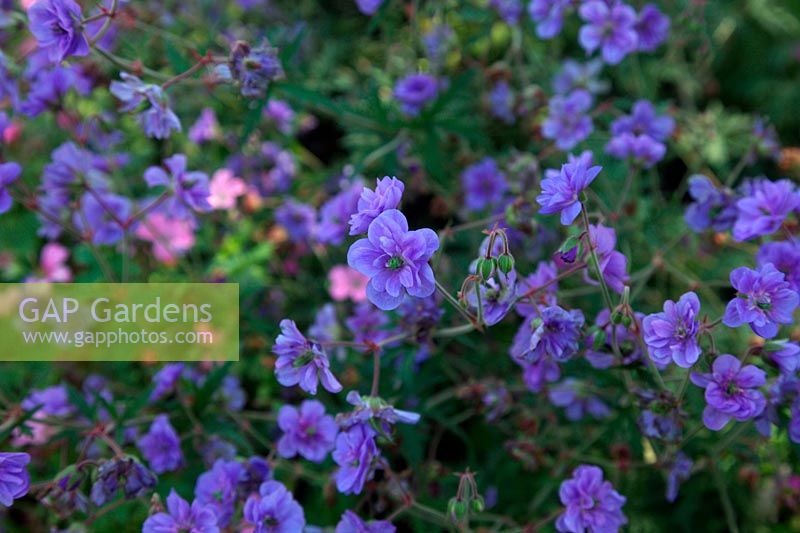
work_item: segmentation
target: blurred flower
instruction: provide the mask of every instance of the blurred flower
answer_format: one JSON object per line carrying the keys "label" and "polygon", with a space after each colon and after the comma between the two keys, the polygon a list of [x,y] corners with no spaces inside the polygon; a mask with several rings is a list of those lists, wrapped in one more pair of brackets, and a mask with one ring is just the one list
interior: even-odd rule
{"label": "blurred flower", "polygon": [[[532,315],[525,320],[517,333],[520,343],[520,349],[516,351],[512,345],[513,356],[518,359],[529,363],[533,363],[546,356],[562,362],[567,360],[577,353],[584,319],[583,313],[579,310],[567,311],[557,305],[542,309],[538,315]],[[516,336],[513,345],[519,343]]]}
{"label": "blurred flower", "polygon": [[489,94],[489,103],[491,115],[507,124],[513,124],[515,121],[514,110],[515,96],[507,81],[501,80],[493,86]]}
{"label": "blurred flower", "polygon": [[371,478],[373,471],[373,463],[379,456],[379,452],[374,440],[375,432],[367,426],[359,423],[346,431],[340,432],[336,440],[335,447],[332,457],[339,467],[335,475],[337,489],[344,494],[360,494],[366,481]]}
{"label": "blurred flower", "polygon": [[27,470],[27,466],[30,461],[30,456],[26,453],[4,452],[0,452],[0,505],[7,507],[11,507],[14,500],[25,496],[28,492],[30,484],[30,478]]}
{"label": "blurred flower", "polygon": [[354,342],[361,343],[369,342],[378,343],[394,334],[383,326],[389,325],[389,318],[385,313],[370,302],[363,302],[356,305],[352,315],[345,320],[345,324],[352,334]]}
{"label": "blurred flower", "polygon": [[591,465],[580,465],[572,472],[572,478],[562,482],[559,491],[559,497],[566,510],[556,519],[556,527],[560,532],[582,533],[586,531],[596,532],[617,531],[628,521],[621,510],[627,499],[618,493],[609,481],[604,480],[602,470],[598,467]]}
{"label": "blurred flower", "polygon": [[149,103],[150,107],[138,114],[137,118],[146,135],[151,138],[162,139],[168,138],[171,134],[172,130],[181,131],[181,125],[179,119],[171,109],[168,97],[160,86],[145,83],[137,77],[123,72],[119,76],[124,80],[121,82],[115,81],[110,84],[110,92],[124,103],[120,111],[127,112],[132,111],[145,101]]}
{"label": "blurred flower", "polygon": [[575,421],[581,420],[587,413],[596,419],[601,419],[611,417],[611,409],[598,397],[590,393],[584,384],[577,380],[572,378],[567,378],[562,382],[550,388],[547,396],[554,405],[560,407],[565,408],[565,415],[568,420]]}
{"label": "blurred flower", "polygon": [[180,497],[173,488],[166,500],[167,512],[158,512],[147,518],[142,527],[142,533],[164,533],[168,531],[190,531],[194,533],[219,533],[217,518],[212,507],[208,505],[203,505],[196,501],[190,505],[187,501]]}
{"label": "blurred flower", "polygon": [[[523,380],[527,388],[533,392],[537,393],[542,391],[546,383],[551,383],[557,381],[561,375],[559,365],[548,356],[543,357],[537,361],[529,363],[512,354],[516,362],[522,366],[523,370]],[[511,349],[518,353],[520,350],[514,350],[513,345]]]}
{"label": "blurred flower", "polygon": [[599,166],[591,166],[591,159],[582,155],[576,158],[571,156],[569,161],[563,165],[559,171],[548,169],[545,173],[545,179],[541,182],[542,192],[535,200],[541,205],[540,214],[548,214],[561,213],[561,224],[570,225],[580,213],[582,206],[580,199],[581,194],[594,180],[603,168]]}
{"label": "blurred flower", "polygon": [[152,243],[152,253],[156,259],[167,265],[174,265],[179,257],[192,248],[195,243],[195,225],[190,219],[182,218],[174,218],[162,212],[154,212],[147,215],[145,219],[138,225],[135,233],[137,237]]}
{"label": "blurred flower", "polygon": [[164,160],[164,166],[169,174],[160,166],[151,166],[144,172],[144,179],[149,187],[165,186],[173,193],[166,205],[169,213],[178,217],[190,216],[195,212],[208,212],[211,208],[209,198],[210,194],[208,177],[205,173],[197,171],[187,171],[187,157],[182,154],[176,154]]}
{"label": "blurred flower", "polygon": [[75,408],[70,402],[68,393],[65,385],[58,385],[40,389],[35,389],[22,401],[21,406],[24,410],[40,409],[49,416],[56,417],[67,417],[75,413]]}
{"label": "blurred flower", "polygon": [[312,206],[289,199],[284,202],[275,212],[275,221],[286,229],[291,240],[294,244],[299,244],[307,241],[313,234],[316,222],[316,212]]}
{"label": "blurred flower", "polygon": [[581,27],[579,34],[579,43],[589,54],[600,48],[603,60],[610,65],[616,65],[628,54],[634,52],[638,45],[638,37],[635,26],[637,15],[633,8],[621,2],[609,4],[600,0],[592,0],[582,4],[579,10],[579,14],[586,24]]}
{"label": "blurred flower", "polygon": [[655,4],[646,4],[639,12],[635,26],[635,28],[638,38],[638,50],[648,52],[652,52],[668,38],[670,27],[670,19],[661,12]]}
{"label": "blurred flower", "polygon": [[[543,261],[537,264],[536,270],[525,278],[523,278],[516,284],[516,295],[519,299],[516,305],[516,311],[521,315],[526,317],[536,313],[538,308],[537,303],[549,306],[553,306],[557,304],[557,298],[558,284],[557,280],[558,273],[556,265],[551,261]],[[532,297],[522,297],[527,294],[531,294]]]}
{"label": "blurred flower", "polygon": [[315,229],[315,239],[321,243],[339,245],[343,243],[348,233],[348,226],[352,217],[356,215],[364,187],[361,179],[357,179],[350,183],[345,183],[342,190],[320,207],[320,219]]}
{"label": "blurred flower", "polygon": [[8,186],[18,178],[22,170],[19,164],[12,162],[5,163],[0,163],[0,214],[7,212],[12,207],[12,197],[8,190]]}
{"label": "blurred flower", "polygon": [[798,304],[800,297],[785,280],[785,275],[774,268],[770,262],[754,270],[743,266],[733,270],[730,275],[730,282],[737,291],[737,295],[728,303],[722,322],[729,327],[738,327],[747,323],[755,333],[765,338],[773,338],[778,334],[779,324],[790,324],[793,320],[793,313]]}
{"label": "blurred flower", "polygon": [[686,224],[693,230],[699,232],[710,228],[716,231],[724,231],[732,228],[737,216],[737,210],[734,199],[729,192],[717,189],[708,177],[698,174],[689,177],[689,194],[693,201],[686,210],[685,215]]}
{"label": "blurred flower", "polygon": [[420,73],[409,75],[397,82],[394,89],[394,97],[400,104],[402,112],[410,116],[416,116],[428,102],[434,100],[437,96],[439,88],[439,83],[436,78],[428,74]]}
{"label": "blurred flower", "polygon": [[690,376],[693,384],[705,389],[705,399],[707,404],[703,412],[703,424],[712,431],[720,431],[732,418],[741,422],[757,417],[764,410],[766,403],[764,395],[756,389],[766,384],[766,372],[752,365],[741,366],[740,361],[734,356],[727,354],[722,354],[715,359],[712,365],[712,372],[707,374],[700,374],[693,371]]}
{"label": "blurred flower", "polygon": [[438,236],[433,230],[426,228],[409,232],[406,217],[399,211],[392,209],[380,214],[369,226],[368,238],[361,239],[352,244],[348,251],[348,264],[370,278],[367,288],[367,296],[379,309],[388,310],[398,308],[405,294],[423,298],[431,295],[435,289],[434,274],[428,262],[439,246]]}
{"label": "blurred flower", "polygon": [[70,268],[66,263],[69,257],[69,250],[65,247],[55,242],[51,242],[44,245],[40,254],[40,262],[41,278],[31,278],[27,281],[58,282],[68,282],[72,280],[72,272]]}
{"label": "blurred flower", "polygon": [[193,142],[199,144],[214,140],[220,137],[221,133],[219,124],[215,113],[212,108],[207,107],[202,110],[196,122],[192,125],[188,133],[189,139]]}
{"label": "blurred flower", "polygon": [[611,126],[611,132],[613,136],[617,136],[627,133],[634,135],[646,135],[657,141],[665,141],[672,133],[675,126],[674,119],[668,115],[658,115],[652,103],[646,100],[639,100],[634,104],[630,115],[625,115],[614,120]]}
{"label": "blurred flower", "polygon": [[578,89],[565,96],[557,95],[551,98],[549,104],[549,114],[542,124],[542,134],[545,138],[554,140],[557,147],[562,150],[569,150],[588,137],[593,130],[592,118],[586,113],[590,110],[592,103],[592,95],[584,90]]}
{"label": "blurred flower", "polygon": [[506,24],[514,26],[518,24],[523,8],[522,0],[490,0],[489,5],[497,12],[500,17]]}
{"label": "blurred flower", "polygon": [[211,505],[217,518],[219,527],[223,528],[227,527],[234,512],[234,507],[236,503],[239,483],[245,479],[245,471],[242,465],[236,461],[229,461],[222,459],[218,459],[210,470],[203,473],[197,479],[195,487],[195,500],[202,505]]}
{"label": "blurred flower", "polygon": [[643,338],[648,347],[651,359],[658,364],[665,365],[672,361],[682,368],[691,368],[697,361],[702,351],[697,337],[700,327],[699,319],[700,305],[699,300],[694,292],[688,292],[681,296],[677,303],[671,300],[664,301],[663,312],[648,315],[643,321]]}
{"label": "blurred flower", "polygon": [[[589,225],[589,240],[597,255],[602,276],[607,286],[621,295],[624,291],[625,285],[629,279],[627,272],[627,259],[625,255],[615,249],[617,239],[615,230],[598,223],[597,225]],[[587,268],[584,272],[584,279],[588,284],[599,285],[598,281],[590,277],[590,272]],[[594,268],[591,273],[594,274]]]}
{"label": "blurred flower", "polygon": [[767,242],[761,245],[756,255],[756,263],[758,267],[762,267],[768,263],[772,263],[775,268],[785,274],[785,279],[793,290],[800,292],[800,244],[793,240],[786,241],[777,241]]}
{"label": "blurred flower", "polygon": [[212,176],[209,186],[209,193],[208,202],[213,209],[233,209],[236,205],[236,199],[246,193],[247,187],[243,180],[235,176],[232,170],[223,168],[216,171]]}
{"label": "blurred flower", "polygon": [[627,159],[631,160],[633,164],[645,168],[650,168],[663,158],[666,152],[666,146],[646,135],[633,135],[628,133],[624,133],[612,138],[606,146],[606,152],[611,155],[620,159]]}
{"label": "blurred flower", "polygon": [[477,211],[487,208],[497,207],[501,202],[508,188],[505,174],[498,167],[494,159],[488,157],[466,168],[461,175],[462,187],[465,194],[464,204],[468,210]]}
{"label": "blurred flower", "polygon": [[89,54],[90,50],[88,42],[83,33],[82,20],[83,16],[79,5],[72,0],[38,0],[28,9],[28,15],[30,22],[29,29],[36,38],[40,47],[47,50],[50,59],[55,62],[60,62],[70,56],[85,56]]}
{"label": "blurred flower", "polygon": [[234,44],[230,55],[229,64],[230,71],[234,79],[239,83],[241,94],[246,97],[253,98],[261,97],[265,95],[270,82],[283,76],[283,69],[277,55],[277,51],[265,42],[257,47],[253,48],[248,44],[240,41]]}
{"label": "blurred flower", "polygon": [[344,301],[349,299],[357,303],[366,301],[366,287],[369,279],[357,271],[345,265],[334,265],[329,272],[328,279],[330,284],[329,293],[332,299],[336,301]]}
{"label": "blurred flower", "polygon": [[330,364],[327,356],[319,345],[314,344],[307,340],[299,331],[292,320],[282,320],[280,324],[281,333],[276,339],[273,351],[278,357],[275,366],[275,373],[279,383],[285,386],[299,385],[301,389],[313,395],[317,393],[317,385],[321,381],[324,388],[330,392],[335,393],[341,391],[342,386],[330,371]]}
{"label": "blurred flower", "polygon": [[282,406],[278,413],[277,423],[283,433],[277,444],[277,451],[280,456],[286,458],[291,458],[298,454],[310,461],[319,463],[323,461],[333,448],[339,430],[333,417],[325,414],[325,408],[323,404],[315,400],[304,400],[299,409],[293,406],[287,405]]}
{"label": "blurred flower", "polygon": [[103,462],[98,469],[92,486],[90,495],[92,503],[99,507],[104,505],[112,499],[117,491],[122,487],[125,499],[133,499],[153,490],[157,482],[157,477],[149,470],[135,459],[131,457],[122,457]]}
{"label": "blurred flower", "polygon": [[764,179],[753,182],[752,190],[742,198],[737,201],[738,216],[733,228],[732,235],[738,241],[748,240],[757,237],[772,234],[778,230],[788,215],[800,205],[800,195],[791,181],[786,179],[775,182]]}
{"label": "blurred flower", "polygon": [[556,36],[561,32],[563,24],[563,19],[565,12],[572,4],[571,0],[531,0],[528,5],[528,13],[532,21],[536,22],[536,32],[539,37],[543,39],[550,39]]}
{"label": "blurred flower", "polygon": [[295,112],[288,103],[282,100],[271,98],[267,103],[264,109],[263,113],[266,118],[275,124],[276,128],[282,133],[286,135],[291,134],[295,117]]}
{"label": "blurred flower", "polygon": [[183,453],[180,446],[180,437],[170,423],[167,415],[158,415],[154,420],[148,432],[138,440],[137,445],[154,472],[158,474],[176,470],[183,465]]}
{"label": "blurred flower", "polygon": [[552,81],[552,87],[555,93],[561,95],[567,95],[576,90],[583,90],[593,95],[602,93],[608,90],[609,86],[608,82],[603,80],[599,80],[598,77],[603,68],[603,62],[598,59],[590,60],[583,64],[571,59],[567,59],[563,63],[561,68]]}
{"label": "blurred flower", "polygon": [[374,15],[383,4],[384,0],[355,0],[356,5],[358,9],[362,14],[370,16]]}
{"label": "blurred flower", "polygon": [[366,234],[372,221],[385,211],[398,208],[404,191],[404,183],[395,177],[386,176],[376,180],[376,186],[374,191],[366,186],[362,188],[357,204],[357,210],[350,218],[350,235]]}
{"label": "blurred flower", "polygon": [[353,512],[349,510],[346,510],[337,525],[334,533],[395,533],[396,529],[389,521],[379,520],[381,521],[372,521],[366,522]]}
{"label": "blurred flower", "polygon": [[687,455],[682,452],[677,452],[674,458],[668,464],[668,468],[666,498],[671,503],[677,499],[679,486],[682,482],[687,480],[691,474],[694,463]]}
{"label": "blurred flower", "polygon": [[306,523],[303,510],[283,484],[273,480],[262,483],[258,496],[253,495],[246,501],[243,513],[245,521],[255,525],[254,533],[286,533],[303,531]]}

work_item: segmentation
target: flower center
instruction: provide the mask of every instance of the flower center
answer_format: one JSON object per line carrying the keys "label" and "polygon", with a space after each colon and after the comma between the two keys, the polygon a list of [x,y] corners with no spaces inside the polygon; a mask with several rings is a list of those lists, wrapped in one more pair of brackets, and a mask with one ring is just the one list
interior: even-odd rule
{"label": "flower center", "polygon": [[402,257],[398,256],[392,256],[386,263],[386,267],[392,270],[396,270],[400,268],[404,265],[404,261]]}

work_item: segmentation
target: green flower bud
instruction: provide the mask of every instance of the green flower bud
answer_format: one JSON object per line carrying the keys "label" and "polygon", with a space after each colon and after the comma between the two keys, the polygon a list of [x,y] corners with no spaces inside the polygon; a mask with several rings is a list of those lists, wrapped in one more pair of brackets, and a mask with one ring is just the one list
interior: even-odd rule
{"label": "green flower bud", "polygon": [[499,257],[497,261],[499,270],[505,274],[509,273],[513,270],[514,266],[514,261],[513,257],[509,254],[504,254]]}
{"label": "green flower bud", "polygon": [[486,281],[490,279],[494,273],[496,267],[497,259],[493,258],[484,258],[480,264],[479,262],[479,273],[482,279]]}

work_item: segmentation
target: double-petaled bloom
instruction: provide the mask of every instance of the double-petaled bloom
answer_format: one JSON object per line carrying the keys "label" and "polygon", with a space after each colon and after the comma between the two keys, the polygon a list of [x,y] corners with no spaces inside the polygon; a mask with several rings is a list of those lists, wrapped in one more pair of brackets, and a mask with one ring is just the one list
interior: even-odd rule
{"label": "double-petaled bloom", "polygon": [[731,284],[737,291],[737,296],[728,303],[722,322],[729,327],[738,327],[747,323],[755,333],[764,338],[772,338],[777,335],[780,324],[788,324],[792,322],[792,315],[798,305],[800,297],[785,279],[785,274],[777,270],[770,262],[755,270],[745,267],[734,269],[730,275]]}
{"label": "double-petaled bloom", "polygon": [[694,292],[688,292],[681,296],[677,302],[670,300],[664,301],[663,312],[648,315],[643,321],[643,336],[651,358],[657,365],[667,365],[671,360],[683,368],[689,368],[695,364],[699,358],[701,351],[697,337],[700,327],[699,319],[700,303],[698,298]]}
{"label": "double-petaled bloom", "polygon": [[578,157],[570,157],[569,161],[561,167],[560,172],[549,168],[545,174],[545,178],[541,183],[542,191],[536,200],[541,206],[540,213],[545,214],[561,213],[560,220],[563,225],[570,225],[580,213],[582,206],[580,199],[580,195],[594,180],[603,168],[599,166],[591,166],[591,158],[582,156]]}
{"label": "double-petaled bloom", "polygon": [[336,393],[342,390],[342,386],[330,371],[330,365],[327,355],[323,350],[321,346],[308,340],[298,329],[293,321],[285,319],[280,322],[281,333],[277,338],[272,351],[278,356],[275,366],[275,372],[278,382],[285,386],[299,385],[304,390],[310,394],[316,394],[319,381],[328,392]]}
{"label": "double-petaled bloom", "polygon": [[573,472],[572,478],[564,481],[561,485],[559,491],[559,497],[566,510],[556,520],[556,528],[562,532],[578,533],[591,532],[616,532],[628,521],[621,510],[627,499],[618,493],[609,481],[604,480],[602,471],[599,467],[591,465],[580,465]]}
{"label": "double-petaled bloom", "polygon": [[745,421],[756,417],[761,414],[766,406],[766,400],[763,394],[757,389],[766,384],[766,373],[753,365],[747,365],[743,367],[737,358],[728,354],[721,354],[714,362],[712,366],[712,372],[707,374],[692,373],[690,377],[694,384],[705,389],[705,399],[707,404],[703,412],[703,421],[706,428],[716,431],[722,429],[732,418],[738,421]]}

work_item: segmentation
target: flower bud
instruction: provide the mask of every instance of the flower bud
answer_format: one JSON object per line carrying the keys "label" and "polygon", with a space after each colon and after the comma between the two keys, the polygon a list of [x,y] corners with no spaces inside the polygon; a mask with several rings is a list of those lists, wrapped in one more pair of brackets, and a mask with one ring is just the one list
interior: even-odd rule
{"label": "flower bud", "polygon": [[513,270],[514,266],[514,259],[510,254],[504,253],[499,257],[497,261],[499,270],[505,274],[509,274]]}
{"label": "flower bud", "polygon": [[482,512],[485,508],[485,504],[484,499],[481,495],[477,495],[471,502],[471,508],[473,512],[478,513]]}
{"label": "flower bud", "polygon": [[482,279],[486,281],[490,279],[494,273],[496,266],[497,260],[492,257],[490,258],[484,258],[480,260],[478,265],[479,273]]}

